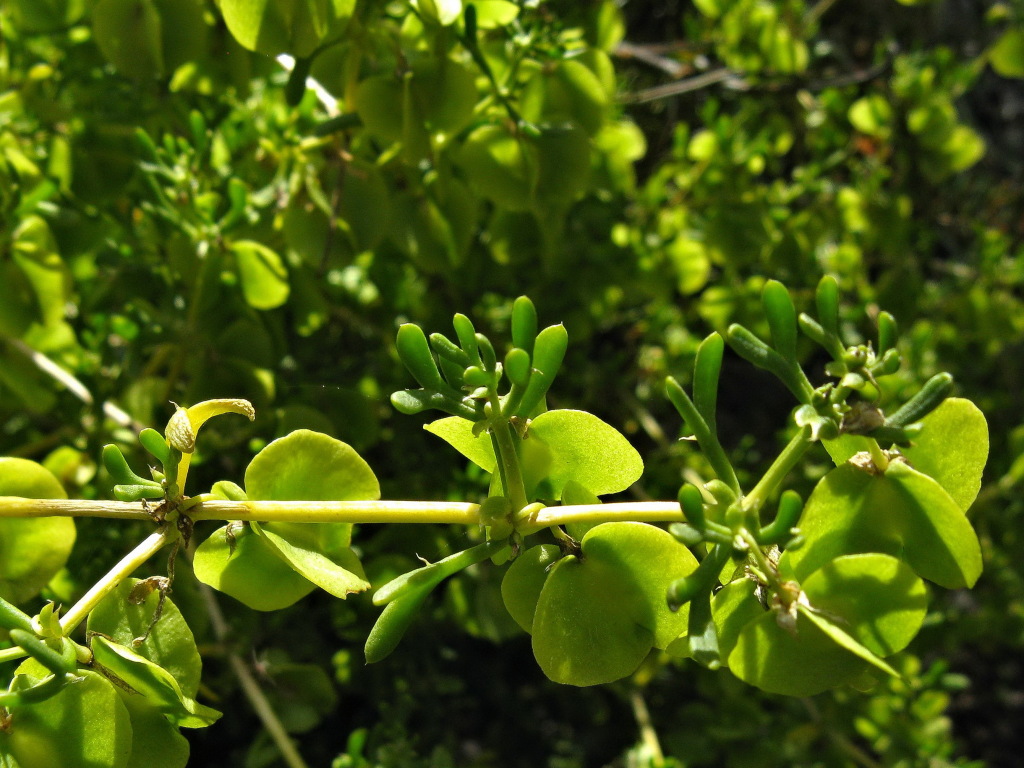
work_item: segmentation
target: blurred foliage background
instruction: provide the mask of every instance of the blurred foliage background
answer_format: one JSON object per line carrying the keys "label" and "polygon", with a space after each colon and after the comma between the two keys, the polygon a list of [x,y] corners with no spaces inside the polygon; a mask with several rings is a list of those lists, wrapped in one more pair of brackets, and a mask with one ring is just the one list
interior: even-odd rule
{"label": "blurred foliage background", "polygon": [[[499,339],[507,327],[512,298],[529,293],[545,324],[565,322],[572,341],[553,404],[586,409],[624,430],[648,463],[633,498],[673,499],[685,471],[702,469],[660,387],[668,372],[684,381],[699,340],[735,321],[760,329],[759,293],[766,278],[782,279],[806,306],[823,273],[841,281],[849,327],[868,334],[879,308],[897,315],[910,365],[900,380],[907,395],[938,370],[949,370],[990,419],[993,451],[982,493],[970,514],[985,548],[986,573],[974,591],[934,594],[926,628],[900,661],[906,680],[868,691],[843,690],[803,700],[773,698],[688,662],[651,658],[631,680],[593,690],[549,684],[533,662],[528,639],[505,615],[492,573],[482,566],[450,583],[392,658],[368,668],[360,651],[376,612],[365,595],[342,602],[316,592],[298,610],[259,615],[223,600],[233,630],[228,642],[251,663],[311,766],[1016,766],[1024,704],[1024,508],[1018,495],[1024,466],[1024,3],[953,0],[529,1],[365,0],[6,0],[0,11],[0,453],[41,460],[76,498],[107,497],[110,484],[96,458],[107,441],[134,452],[138,427],[164,424],[174,403],[245,396],[258,408],[255,424],[215,423],[203,432],[190,491],[240,476],[254,450],[297,427],[319,428],[356,446],[381,478],[385,498],[478,500],[487,479],[389,405],[389,392],[409,385],[393,349],[394,331],[405,320],[446,332],[456,310]],[[193,736],[191,765],[273,766],[280,760],[239,691],[195,589],[180,575],[174,592],[206,655],[206,696],[230,716]],[[791,403],[784,389],[736,359],[727,359],[719,424],[737,466],[756,472],[777,449]],[[375,581],[452,551],[466,532],[452,528],[363,526],[355,540]],[[73,560],[45,595],[67,604],[139,538],[134,525],[82,519]],[[805,492],[829,464],[824,452],[792,485]],[[51,363],[78,379],[83,389],[47,370]]]}

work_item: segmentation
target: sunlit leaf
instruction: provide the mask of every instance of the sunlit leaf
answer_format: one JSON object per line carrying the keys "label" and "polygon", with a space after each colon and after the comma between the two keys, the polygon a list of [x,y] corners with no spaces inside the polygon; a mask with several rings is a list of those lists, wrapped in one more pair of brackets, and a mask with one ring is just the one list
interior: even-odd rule
{"label": "sunlit leaf", "polygon": [[[113,685],[97,672],[80,669],[77,681],[68,684],[55,696],[30,706],[18,707],[11,714],[10,726],[0,730],[0,755],[11,755],[19,768],[127,768],[131,752],[132,733],[129,715]],[[17,688],[42,679],[50,674],[36,662],[28,660],[19,667],[11,688]]]}
{"label": "sunlit leaf", "polygon": [[171,673],[124,646],[113,642],[100,635],[91,637],[90,646],[94,656],[94,662],[102,667],[106,673],[114,676],[142,696],[177,726],[194,728],[208,726],[220,718],[220,713],[195,701],[192,697],[185,695]]}
{"label": "sunlit leaf", "polygon": [[[48,517],[44,518],[0,518],[0,597],[15,603],[21,603],[36,595],[65,565],[75,542],[76,530],[72,518]],[[0,496],[15,496],[27,498],[62,499],[67,497],[65,490],[53,474],[35,462],[19,458],[0,457]]]}

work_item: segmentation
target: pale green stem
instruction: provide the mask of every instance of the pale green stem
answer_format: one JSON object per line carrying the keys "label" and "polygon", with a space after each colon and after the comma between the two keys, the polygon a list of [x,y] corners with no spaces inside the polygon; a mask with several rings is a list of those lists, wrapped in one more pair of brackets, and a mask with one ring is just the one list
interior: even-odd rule
{"label": "pale green stem", "polygon": [[[250,521],[384,523],[481,524],[478,504],[457,502],[373,501],[247,501],[199,500],[191,499],[183,505],[182,512],[194,520],[231,520]],[[662,522],[684,522],[685,518],[676,500],[540,507],[530,517],[530,523],[545,527],[573,522],[595,523],[617,521]],[[151,514],[142,509],[139,502],[79,500],[42,500],[0,496],[0,517],[93,516],[139,520],[153,520]]]}
{"label": "pale green stem", "polygon": [[7,496],[0,496],[0,518],[74,517],[92,517],[134,520],[153,520],[152,515],[144,509],[141,503],[99,500],[51,499],[36,499]]}
{"label": "pale green stem", "polygon": [[[505,491],[514,511],[519,511],[528,504],[518,453],[510,429],[508,419],[498,419],[490,430],[498,449],[497,457],[502,469],[501,477],[505,485]],[[501,406],[496,404],[495,411]]]}
{"label": "pale green stem", "polygon": [[64,635],[70,634],[88,615],[95,606],[146,561],[168,543],[178,536],[177,529],[163,529],[150,535],[126,556],[91,588],[61,619],[61,628]]}
{"label": "pale green stem", "polygon": [[749,494],[744,497],[742,503],[745,510],[751,512],[757,512],[790,472],[799,462],[813,443],[809,438],[811,430],[809,426],[804,426],[790,441]]}
{"label": "pale green stem", "polygon": [[881,472],[885,472],[889,464],[889,458],[881,448],[876,440],[872,438],[868,438],[868,448],[872,461],[877,469]]}
{"label": "pale green stem", "polygon": [[28,655],[22,648],[16,646],[6,649],[0,650],[0,663],[1,663],[20,659]]}
{"label": "pale green stem", "polygon": [[777,569],[771,565],[760,546],[753,535],[746,528],[742,528],[738,535],[748,546],[750,554],[753,558],[759,571],[763,574],[770,586],[776,589],[780,588],[780,580],[778,576]]}

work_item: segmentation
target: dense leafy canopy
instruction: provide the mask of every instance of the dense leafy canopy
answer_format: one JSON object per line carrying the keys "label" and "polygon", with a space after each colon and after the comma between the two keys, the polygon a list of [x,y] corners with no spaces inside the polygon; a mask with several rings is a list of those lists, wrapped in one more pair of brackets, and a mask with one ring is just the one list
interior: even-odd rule
{"label": "dense leafy canopy", "polygon": [[[966,764],[969,758],[1007,761],[1021,643],[1021,380],[1024,166],[1019,153],[1024,6],[1016,0],[976,8],[941,2],[830,3],[698,0],[691,4],[478,0],[95,0],[9,0],[0,13],[0,455],[0,497],[144,500],[180,536],[172,603],[160,581],[125,581],[96,605],[70,645],[59,618],[154,526],[71,517],[0,518],[0,655],[20,637],[32,659],[1,667],[0,766],[181,767],[189,760],[265,767],[282,759],[245,704],[230,670],[251,666],[279,718],[313,765],[725,765]],[[188,495],[243,501],[415,499],[484,502],[480,527],[196,522],[162,507],[166,481]],[[515,518],[521,502],[589,504],[628,499],[674,499],[685,479],[684,526],[572,522],[557,537]],[[848,429],[772,485],[753,512],[736,504],[770,465],[783,424],[832,439],[840,417]],[[891,417],[943,368],[955,373],[959,395],[877,441],[900,454],[872,455],[871,419]],[[258,612],[223,599],[224,620],[187,572]],[[799,535],[770,522],[804,501]],[[166,549],[135,574],[169,576]],[[733,676],[768,692],[816,697],[810,703],[765,697]],[[183,412],[173,431],[135,440]],[[895,349],[908,365],[890,372],[883,356]],[[949,596],[922,583],[974,591]],[[865,421],[839,413],[849,399]],[[803,398],[827,379],[835,389]]]}

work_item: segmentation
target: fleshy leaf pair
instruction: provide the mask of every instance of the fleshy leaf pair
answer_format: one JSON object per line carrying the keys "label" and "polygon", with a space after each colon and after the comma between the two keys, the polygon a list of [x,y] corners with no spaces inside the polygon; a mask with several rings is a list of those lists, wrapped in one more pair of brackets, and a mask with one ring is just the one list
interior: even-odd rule
{"label": "fleshy leaf pair", "polygon": [[532,634],[534,655],[546,676],[557,682],[581,686],[611,682],[633,673],[653,648],[665,648],[687,630],[688,607],[672,613],[664,597],[671,580],[694,571],[698,561],[663,529],[643,523],[605,523],[590,530],[582,539],[580,554],[559,558],[558,546],[542,545],[529,549],[511,565],[502,583],[502,594],[508,611],[523,628]]}
{"label": "fleshy leaf pair", "polygon": [[[185,768],[190,748],[177,727],[202,727],[215,721],[221,714],[196,702],[202,665],[192,633],[175,605],[165,598],[160,618],[144,642],[132,649],[134,639],[148,632],[160,597],[154,590],[141,600],[132,599],[138,579],[125,581],[92,610],[88,624],[95,669],[77,669],[76,679],[45,701],[14,708],[8,729],[0,732],[0,765],[8,768],[93,768],[100,765],[111,768]],[[49,673],[40,663],[30,659],[18,667],[11,689],[17,689],[41,682]]]}
{"label": "fleshy leaf pair", "polygon": [[[350,546],[352,525],[347,523],[275,523],[247,525],[229,524],[214,532],[197,550],[193,565],[197,578],[257,610],[275,610],[289,606],[318,586],[340,598],[369,588],[362,567]],[[380,497],[379,483],[368,465],[352,447],[327,435],[307,430],[298,430],[267,445],[250,463],[245,474],[246,495],[253,500],[334,501],[376,500]]]}
{"label": "fleshy leaf pair", "polygon": [[[866,470],[846,462],[828,474],[817,486],[807,502],[800,526],[807,543],[803,548],[786,553],[779,564],[784,574],[800,580],[840,555],[862,552],[884,552],[904,560],[918,575],[947,588],[971,587],[981,574],[982,562],[979,541],[965,513],[977,494],[988,450],[987,426],[983,414],[968,400],[949,399],[922,421],[923,429],[913,445],[902,452],[909,463],[893,459],[884,471]],[[829,447],[837,461],[842,460],[854,443],[847,442]]]}
{"label": "fleshy leaf pair", "polygon": [[802,583],[803,594],[795,603],[790,620],[780,614],[785,608],[765,609],[755,596],[755,583],[747,579],[730,582],[713,597],[713,610],[722,658],[737,677],[768,692],[804,697],[854,680],[874,667],[892,674],[892,669],[880,659],[902,650],[919,631],[926,612],[927,594],[923,583],[907,565],[888,555],[875,553],[840,556],[808,576]]}

